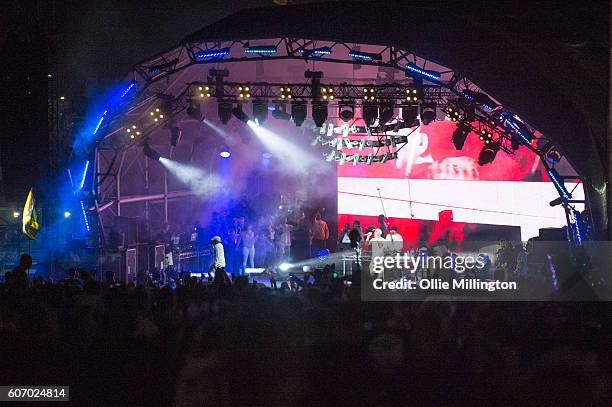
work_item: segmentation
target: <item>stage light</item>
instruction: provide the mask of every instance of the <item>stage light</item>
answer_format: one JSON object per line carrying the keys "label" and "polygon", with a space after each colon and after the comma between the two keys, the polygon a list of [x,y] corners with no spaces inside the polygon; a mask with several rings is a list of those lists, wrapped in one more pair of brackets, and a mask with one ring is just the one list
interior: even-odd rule
{"label": "stage light", "polygon": [[327,103],[312,103],[312,117],[315,123],[316,127],[320,127],[326,122],[328,115],[328,108]]}
{"label": "stage light", "polygon": [[149,113],[154,123],[158,123],[165,118],[163,111],[159,108],[156,108],[149,112]]}
{"label": "stage light", "polygon": [[494,143],[484,145],[478,156],[478,164],[481,166],[493,162],[499,149],[499,147]]}
{"label": "stage light", "polygon": [[316,253],[316,257],[321,261],[323,261],[327,259],[330,253],[328,249],[321,249]]}
{"label": "stage light", "polygon": [[560,152],[556,149],[552,148],[546,152],[546,160],[550,163],[554,164],[559,162],[560,161],[562,157]]}
{"label": "stage light", "polygon": [[462,91],[463,96],[470,101],[473,101],[481,105],[488,110],[493,110],[498,106],[488,95],[468,89]]}
{"label": "stage light", "polygon": [[505,123],[513,130],[514,134],[512,134],[525,144],[530,146],[532,139],[533,141],[534,136],[528,128],[522,122],[512,120],[506,112],[504,111]]}
{"label": "stage light", "polygon": [[272,112],[272,116],[276,119],[283,120],[288,120],[292,119],[290,114],[286,112],[286,108],[284,104],[278,104],[274,109]]}
{"label": "stage light", "polygon": [[484,129],[483,128],[480,132],[480,134],[479,139],[485,143],[486,144],[488,144],[492,142],[492,140],[493,134],[490,132]]}
{"label": "stage light", "polygon": [[20,213],[15,211],[14,211],[13,214],[13,218],[17,219],[18,217],[19,219]]}
{"label": "stage light", "polygon": [[319,48],[310,49],[306,49],[302,48],[297,50],[297,52],[303,53],[305,57],[312,55],[327,55],[332,53],[332,51],[331,47],[317,47]]}
{"label": "stage light", "polygon": [[279,269],[282,271],[286,271],[290,269],[292,267],[291,264],[287,263],[283,263],[279,265]]}
{"label": "stage light", "polygon": [[140,135],[140,131],[137,130],[137,126],[136,125],[132,125],[132,126],[126,128],[126,133],[133,139],[135,135]]}
{"label": "stage light", "polygon": [[245,100],[250,98],[251,96],[250,91],[250,87],[246,85],[242,86],[239,86],[238,88],[239,96],[238,94],[239,99]]}
{"label": "stage light", "polygon": [[181,129],[175,126],[171,126],[173,127],[170,127],[170,132],[171,138],[170,136],[171,142],[171,146],[176,147],[182,135],[182,133]]}
{"label": "stage light", "polygon": [[307,106],[305,102],[297,102],[293,101],[291,105],[291,116],[296,126],[299,127],[302,125],[306,118],[307,114]]}
{"label": "stage light", "polygon": [[373,101],[376,99],[375,88],[371,88],[366,87],[363,91],[364,97],[363,95],[363,100],[366,101],[372,102]]}
{"label": "stage light", "polygon": [[563,198],[561,197],[559,197],[549,202],[549,205],[552,207],[557,206],[563,203]]}
{"label": "stage light", "polygon": [[276,53],[278,48],[274,45],[261,45],[259,46],[249,46],[245,47],[244,52],[247,53],[268,54]]}
{"label": "stage light", "polygon": [[571,199],[571,195],[565,186],[562,178],[554,168],[548,168],[547,171],[549,177],[553,183],[559,194],[566,200]]}
{"label": "stage light", "polygon": [[374,123],[376,120],[378,116],[378,107],[374,104],[365,104],[363,105],[362,106],[362,117],[366,125],[366,126],[371,127]]}
{"label": "stage light", "polygon": [[407,89],[406,90],[406,101],[409,102],[416,102],[420,99],[420,95],[417,89],[415,88],[409,88]]}
{"label": "stage light", "polygon": [[435,120],[437,116],[436,111],[436,106],[434,105],[421,105],[421,109],[420,118],[423,125],[428,125]]}
{"label": "stage light", "polygon": [[422,77],[426,79],[438,81],[440,78],[441,73],[434,71],[430,70],[426,70],[415,65],[416,64],[409,63],[405,65],[405,74],[408,76],[418,76]]}
{"label": "stage light", "polygon": [[187,115],[192,118],[197,120],[200,121],[204,118],[200,110],[200,104],[194,100],[190,101],[188,106],[186,110]]}
{"label": "stage light", "polygon": [[232,155],[231,154],[229,147],[225,145],[224,145],[220,147],[220,151],[219,153],[220,157],[224,158],[228,158]]}
{"label": "stage light", "polygon": [[209,86],[198,86],[198,96],[202,99],[210,97],[211,95]]}
{"label": "stage light", "polygon": [[356,59],[364,60],[368,61],[377,60],[382,60],[382,54],[364,52],[357,50],[353,49],[349,51],[348,55],[353,58]]}
{"label": "stage light", "polygon": [[88,159],[85,164],[81,179],[79,186],[79,190],[80,188],[82,190],[84,186],[90,162]]}
{"label": "stage light", "polygon": [[156,151],[152,148],[150,146],[148,142],[144,144],[143,149],[143,153],[149,158],[153,160],[158,161],[161,157],[161,155]]}
{"label": "stage light", "polygon": [[250,118],[247,114],[243,112],[241,106],[236,106],[238,107],[234,107],[231,111],[234,116],[239,120],[245,123],[247,123],[250,119]]}
{"label": "stage light", "polygon": [[198,60],[213,59],[223,58],[225,56],[229,55],[231,49],[227,48],[223,48],[221,49],[216,50],[200,51],[195,53],[194,55]]}
{"label": "stage light", "polygon": [[219,118],[222,123],[223,124],[227,124],[231,118],[233,111],[232,106],[232,102],[230,101],[224,100],[220,100],[218,103],[218,114]]}
{"label": "stage light", "polygon": [[292,98],[292,90],[290,87],[286,86],[282,87],[281,86],[279,90],[280,92],[280,99],[285,100],[291,100]]}
{"label": "stage light", "polygon": [[462,150],[467,137],[470,131],[470,128],[461,123],[457,125],[457,126],[452,135],[451,139],[456,150]]}
{"label": "stage light", "polygon": [[86,230],[88,233],[90,230],[90,226],[87,218],[87,214],[84,203],[83,201],[80,201],[80,205],[82,210],[82,213]]}
{"label": "stage light", "polygon": [[329,100],[334,100],[333,89],[332,87],[327,87],[323,86],[322,88],[321,86],[321,98],[326,101]]}
{"label": "stage light", "polygon": [[410,127],[411,127],[416,124],[418,117],[418,108],[415,106],[403,106],[401,109],[402,114],[402,118],[405,126]]}
{"label": "stage light", "polygon": [[391,104],[387,104],[385,105],[381,105],[380,107],[379,122],[379,126],[382,126],[388,123],[394,116],[394,106]]}
{"label": "stage light", "polygon": [[268,114],[268,105],[267,101],[263,100],[254,100],[253,103],[252,109],[253,113],[253,117],[256,119],[259,124],[263,124],[267,118]]}
{"label": "stage light", "polygon": [[124,98],[136,85],[136,82],[133,82],[133,80],[123,92],[120,98]]}
{"label": "stage light", "polygon": [[354,118],[354,104],[350,103],[346,103],[344,104],[340,104],[339,107],[339,116],[344,122],[348,122]]}
{"label": "stage light", "polygon": [[462,119],[461,114],[458,109],[454,108],[451,106],[449,106],[446,111],[447,113],[447,117],[452,121],[456,122]]}
{"label": "stage light", "polygon": [[71,212],[67,211],[65,211],[64,214],[64,218],[69,218],[71,216]]}

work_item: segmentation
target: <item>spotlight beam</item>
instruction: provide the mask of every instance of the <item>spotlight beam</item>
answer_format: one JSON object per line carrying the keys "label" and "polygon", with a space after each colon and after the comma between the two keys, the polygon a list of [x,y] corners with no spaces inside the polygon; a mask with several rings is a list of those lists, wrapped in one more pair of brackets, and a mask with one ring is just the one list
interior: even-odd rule
{"label": "spotlight beam", "polygon": [[221,185],[221,181],[218,176],[211,174],[200,168],[180,163],[176,161],[161,157],[160,160],[161,164],[181,182],[197,195],[201,197],[209,197],[218,192]]}
{"label": "spotlight beam", "polygon": [[286,165],[286,169],[295,173],[304,173],[313,168],[320,168],[321,161],[317,159],[302,148],[290,142],[284,137],[273,132],[257,124],[253,121],[249,120],[247,124],[255,135],[266,148],[266,150],[278,158]]}

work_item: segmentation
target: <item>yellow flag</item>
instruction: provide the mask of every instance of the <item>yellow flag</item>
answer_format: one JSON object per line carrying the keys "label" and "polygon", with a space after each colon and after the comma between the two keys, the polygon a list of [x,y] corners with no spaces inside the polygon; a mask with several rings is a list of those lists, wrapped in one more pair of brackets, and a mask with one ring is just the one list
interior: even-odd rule
{"label": "yellow flag", "polygon": [[35,240],[37,231],[39,230],[39,225],[37,219],[37,215],[35,205],[35,199],[33,195],[32,189],[30,189],[24,206],[22,220],[22,228],[23,234],[27,236],[31,240]]}

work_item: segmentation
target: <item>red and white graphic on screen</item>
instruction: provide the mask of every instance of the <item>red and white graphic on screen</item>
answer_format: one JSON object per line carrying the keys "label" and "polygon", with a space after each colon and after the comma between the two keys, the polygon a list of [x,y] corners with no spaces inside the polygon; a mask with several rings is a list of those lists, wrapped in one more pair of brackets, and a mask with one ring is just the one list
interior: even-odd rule
{"label": "red and white graphic on screen", "polygon": [[[523,147],[511,155],[500,150],[492,163],[481,166],[476,162],[483,143],[475,133],[469,134],[462,150],[456,150],[450,140],[457,123],[446,120],[415,128],[399,130],[395,135],[408,135],[408,143],[397,148],[398,156],[396,160],[371,165],[346,163],[338,166],[338,227],[357,219],[361,221],[362,226],[377,225],[377,218],[384,206],[391,225],[397,226],[407,246],[422,242],[474,240],[489,240],[500,237],[508,239],[525,240],[538,235],[540,228],[561,227],[566,223],[564,211],[559,207],[551,207],[548,203],[558,196],[537,155]],[[347,155],[376,153],[376,149],[366,147],[363,151],[343,147],[342,152]],[[452,211],[452,221],[440,221],[442,211]],[[575,173],[567,162],[562,162],[562,172],[566,174]],[[577,200],[583,198],[583,188],[579,185],[573,193]],[[575,189],[575,183],[565,183],[569,190]],[[359,139],[361,135],[348,135],[352,139]],[[381,148],[377,154],[384,154],[385,149]]]}

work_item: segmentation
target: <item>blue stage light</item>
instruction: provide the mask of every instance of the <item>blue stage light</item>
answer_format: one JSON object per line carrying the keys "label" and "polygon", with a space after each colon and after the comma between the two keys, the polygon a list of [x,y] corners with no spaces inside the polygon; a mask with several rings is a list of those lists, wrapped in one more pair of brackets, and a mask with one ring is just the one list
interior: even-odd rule
{"label": "blue stage light", "polygon": [[283,263],[279,265],[279,269],[282,271],[286,271],[290,269],[292,267],[291,264],[285,263]]}
{"label": "blue stage light", "polygon": [[85,164],[81,179],[79,189],[83,189],[85,182],[87,174],[88,169],[90,162],[88,159]]}
{"label": "blue stage light", "polygon": [[268,54],[276,53],[278,48],[274,45],[264,45],[262,46],[249,46],[244,49],[245,54],[246,53]]}
{"label": "blue stage light", "polygon": [[584,234],[582,230],[582,217],[580,213],[574,209],[571,209],[568,214],[570,222],[572,228],[575,241],[579,244],[582,244]]}
{"label": "blue stage light", "polygon": [[527,129],[523,128],[513,121],[506,112],[504,112],[505,122],[523,142],[528,145],[530,144],[532,139],[533,139],[533,135],[529,133]]}
{"label": "blue stage light", "polygon": [[489,111],[494,110],[497,105],[490,97],[483,93],[473,91],[469,89],[462,90],[462,94],[468,101],[474,101],[479,104],[484,108]]}
{"label": "blue stage light", "polygon": [[370,60],[382,60],[382,58],[381,54],[363,52],[358,50],[350,50],[348,54],[351,57],[355,59]]}
{"label": "blue stage light", "polygon": [[436,81],[440,79],[441,75],[439,72],[434,71],[430,70],[426,70],[415,65],[416,64],[409,63],[405,65],[405,73],[408,75],[417,75],[423,77],[427,79],[436,80]]}
{"label": "blue stage light", "polygon": [[317,48],[311,49],[306,49],[302,48],[297,50],[297,52],[308,54],[321,55],[328,55],[332,53],[332,51],[331,47],[321,47]]}
{"label": "blue stage light", "polygon": [[88,233],[90,230],[90,226],[87,217],[85,206],[83,201],[80,201],[80,203],[82,211],[85,227]]}
{"label": "blue stage light", "polygon": [[208,59],[214,59],[221,58],[230,54],[230,49],[228,48],[223,48],[221,49],[214,50],[200,51],[195,53],[194,55],[197,59],[201,60]]}
{"label": "blue stage light", "polygon": [[565,186],[562,178],[554,168],[550,168],[546,170],[548,174],[555,187],[561,196],[566,200],[571,199],[571,195]]}
{"label": "blue stage light", "polygon": [[122,94],[120,98],[122,98],[126,96],[135,86],[136,84],[135,82],[131,82],[129,85]]}
{"label": "blue stage light", "polygon": [[104,119],[104,115],[102,115],[99,119],[97,124],[92,134],[95,135],[96,135]]}
{"label": "blue stage light", "polygon": [[219,153],[220,157],[225,158],[229,158],[231,155],[230,148],[224,145],[220,148]]}
{"label": "blue stage light", "polygon": [[66,219],[70,217],[71,216],[71,212],[67,211],[65,211],[64,214],[64,218],[66,218]]}
{"label": "blue stage light", "polygon": [[329,255],[329,250],[327,249],[322,249],[317,252],[316,256],[319,260],[323,261],[327,259]]}

